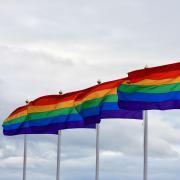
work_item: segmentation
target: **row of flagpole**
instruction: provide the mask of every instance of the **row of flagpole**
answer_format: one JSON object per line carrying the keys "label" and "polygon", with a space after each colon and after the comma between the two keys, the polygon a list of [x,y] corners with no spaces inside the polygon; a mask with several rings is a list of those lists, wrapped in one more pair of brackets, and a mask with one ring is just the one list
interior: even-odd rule
{"label": "row of flagpole", "polygon": [[[148,144],[148,114],[146,110],[144,113],[144,159],[143,176],[143,180],[148,180]],[[100,132],[100,126],[98,123],[96,126],[96,169],[95,180],[99,180],[99,154]],[[58,132],[57,149],[57,165],[56,176],[56,180],[60,180],[60,171],[61,153],[61,138],[62,134],[60,129]],[[26,180],[27,155],[27,136],[25,133],[24,138],[24,149],[23,166],[23,180]]]}
{"label": "row of flagpole", "polygon": [[[148,144],[148,114],[146,110],[144,113],[144,159],[143,176],[143,180],[148,180]],[[95,180],[99,180],[99,147],[100,139],[99,141],[100,135],[100,126],[98,123],[96,126],[96,169]],[[58,132],[57,149],[57,167],[56,176],[56,180],[60,180],[60,171],[61,153],[61,138],[62,134],[60,129]],[[27,158],[27,136],[25,133],[24,138],[24,149],[23,166],[23,180],[26,180],[26,176]]]}
{"label": "row of flagpole", "polygon": [[[98,123],[96,126],[96,169],[95,180],[99,180],[99,134],[100,126]],[[61,130],[58,131],[58,136],[57,151],[57,169],[56,176],[56,180],[60,180],[60,168],[61,152]]]}
{"label": "row of flagpole", "polygon": [[[144,123],[144,155],[143,172],[143,180],[148,180],[148,112],[146,111],[144,111],[144,119],[143,117]],[[95,180],[99,180],[99,159],[100,135],[100,124],[96,124],[96,167]],[[62,134],[60,129],[58,132],[57,149],[57,163],[56,176],[56,180],[60,180],[60,176],[61,154],[61,138]],[[23,180],[26,180],[27,155],[27,136],[25,133],[24,138],[24,149],[23,166]],[[62,93],[60,90],[59,94],[61,95]],[[99,84],[102,82],[98,81],[98,85]],[[28,101],[26,101],[26,104],[28,104]]]}

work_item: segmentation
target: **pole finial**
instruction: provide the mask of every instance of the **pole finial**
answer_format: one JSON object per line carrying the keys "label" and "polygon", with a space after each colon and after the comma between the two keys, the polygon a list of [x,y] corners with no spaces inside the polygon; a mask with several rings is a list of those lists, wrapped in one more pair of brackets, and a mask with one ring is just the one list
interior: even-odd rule
{"label": "pole finial", "polygon": [[97,82],[97,84],[101,84],[102,83],[100,79],[98,79]]}
{"label": "pole finial", "polygon": [[148,66],[146,63],[145,68],[145,69],[149,67]]}
{"label": "pole finial", "polygon": [[62,95],[63,93],[61,89],[59,92],[59,95]]}

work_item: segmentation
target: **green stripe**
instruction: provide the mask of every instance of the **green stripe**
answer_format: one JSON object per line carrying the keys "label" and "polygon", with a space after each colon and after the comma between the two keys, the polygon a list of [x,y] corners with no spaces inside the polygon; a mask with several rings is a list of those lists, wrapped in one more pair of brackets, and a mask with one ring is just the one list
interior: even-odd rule
{"label": "green stripe", "polygon": [[105,102],[117,102],[118,100],[118,96],[116,95],[110,95],[100,98],[98,98],[91,100],[86,101],[81,104],[76,106],[75,108],[73,107],[66,108],[62,108],[55,110],[44,112],[38,112],[29,114],[25,116],[22,116],[18,118],[12,119],[11,121],[5,122],[4,121],[3,125],[8,125],[13,124],[20,123],[24,121],[35,120],[40,119],[47,118],[55,116],[64,115],[72,114],[76,114],[85,109],[86,109],[98,106],[102,103]]}
{"label": "green stripe", "polygon": [[144,93],[166,93],[176,91],[180,91],[180,83],[176,83],[176,84],[161,85],[155,86],[156,85],[151,86],[147,85],[149,86],[141,85],[135,85],[127,84],[129,85],[123,84],[118,87],[118,91],[129,93],[137,92]]}

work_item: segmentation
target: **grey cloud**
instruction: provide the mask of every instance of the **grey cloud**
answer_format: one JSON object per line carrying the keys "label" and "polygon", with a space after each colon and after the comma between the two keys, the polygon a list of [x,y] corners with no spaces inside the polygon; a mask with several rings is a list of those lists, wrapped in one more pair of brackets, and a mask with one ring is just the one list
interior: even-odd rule
{"label": "grey cloud", "polygon": [[[33,1],[12,1],[8,0],[0,2],[0,88],[0,114],[1,122],[16,107],[24,105],[26,99],[31,100],[46,94],[57,94],[60,89],[65,93],[94,85],[99,77],[103,81],[120,78],[126,76],[128,71],[144,67],[147,63],[149,67],[163,64],[177,62],[179,57],[179,9],[179,0],[165,1],[161,0],[157,1],[130,0],[124,1],[114,0],[110,1],[55,1],[50,2],[47,0]],[[142,122],[131,120],[102,120],[100,135],[100,147],[101,151],[100,162],[100,175],[102,180],[137,180],[142,179],[143,153],[143,129]],[[149,161],[150,179],[179,180],[180,149],[179,142],[179,110],[160,112],[154,111],[149,113]],[[62,179],[71,180],[75,178],[79,180],[89,180],[94,179],[95,155],[95,130],[76,130],[62,131]],[[36,180],[53,180],[56,172],[56,150],[57,136],[45,135],[33,135],[28,137],[28,178]],[[22,179],[23,136],[4,137],[0,129],[0,180]]]}
{"label": "grey cloud", "polygon": [[[62,46],[66,47],[66,52],[70,48],[76,46],[75,51],[81,52],[84,51],[91,57],[88,53],[88,48],[93,49],[92,53],[97,55],[98,51],[102,59],[104,52],[109,58],[115,55],[116,58],[130,56],[128,57],[140,59],[144,58],[152,60],[159,58],[169,59],[174,58],[173,55],[178,55],[178,43],[176,34],[178,33],[179,28],[176,17],[180,14],[175,5],[180,3],[177,1],[172,1],[174,3],[158,1],[158,3],[154,1],[150,3],[139,0],[135,3],[131,1],[122,2],[118,1],[114,1],[110,3],[103,1],[103,7],[102,5],[102,1],[96,2],[85,2],[79,1],[75,4],[71,2],[61,2],[55,1],[51,4],[40,1],[37,3],[42,6],[42,8],[34,7],[33,2],[29,3],[22,3],[20,6],[17,2],[6,11],[2,11],[2,16],[11,16],[16,20],[23,21],[13,25],[8,29],[11,39],[17,38],[14,43],[18,44],[26,40],[23,44],[34,43],[32,46],[37,43],[39,43],[48,45],[48,42],[57,42]],[[19,34],[13,34],[11,29],[19,26],[19,30],[15,28],[13,32]],[[8,7],[10,4],[3,4]],[[162,12],[158,12],[160,8]],[[161,7],[162,3],[165,5]],[[173,33],[168,33],[173,31]],[[4,24],[3,19],[2,22]]]}
{"label": "grey cloud", "polygon": [[[73,61],[59,57],[55,57],[51,55],[45,53],[37,52],[33,52],[23,49],[3,47],[0,49],[1,55],[1,67],[0,65],[1,72],[0,76],[3,82],[1,85],[1,92],[2,98],[6,97],[7,99],[11,97],[11,101],[14,101],[14,97],[15,98],[21,99],[21,97],[25,99],[29,97],[28,95],[34,91],[34,86],[41,86],[46,92],[48,87],[47,82],[57,84],[56,81],[60,73],[61,77],[67,74],[63,70],[67,69],[71,69],[74,65]],[[43,80],[47,87],[43,87]],[[17,94],[15,95],[15,91]]]}

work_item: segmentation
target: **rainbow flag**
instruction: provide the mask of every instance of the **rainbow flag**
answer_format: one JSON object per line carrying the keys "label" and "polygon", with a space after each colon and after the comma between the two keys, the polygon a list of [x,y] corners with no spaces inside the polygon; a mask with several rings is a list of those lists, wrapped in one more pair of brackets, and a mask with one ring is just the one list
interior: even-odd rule
{"label": "rainbow flag", "polygon": [[94,128],[96,123],[100,123],[101,118],[115,118],[142,119],[142,111],[133,111],[123,110],[119,108],[118,103],[118,98],[117,89],[120,83],[121,83],[125,80],[116,80],[109,82],[104,83],[86,89],[65,94],[61,95],[54,95],[44,96],[39,98],[32,101],[26,106],[21,107],[12,112],[7,119],[3,122],[3,129],[4,135],[30,134],[57,134],[58,130],[62,129],[77,128]]}
{"label": "rainbow flag", "polygon": [[150,68],[146,68],[141,70],[134,71],[129,73],[127,80],[122,83],[118,88],[119,104],[120,107],[129,110],[150,110],[154,109],[158,110],[179,109],[180,107],[180,62],[172,64]]}

